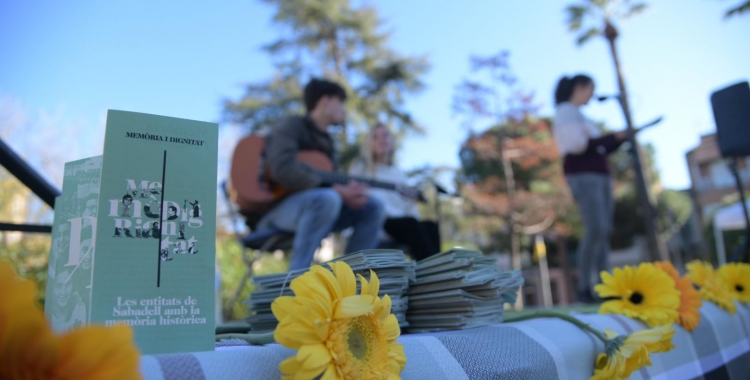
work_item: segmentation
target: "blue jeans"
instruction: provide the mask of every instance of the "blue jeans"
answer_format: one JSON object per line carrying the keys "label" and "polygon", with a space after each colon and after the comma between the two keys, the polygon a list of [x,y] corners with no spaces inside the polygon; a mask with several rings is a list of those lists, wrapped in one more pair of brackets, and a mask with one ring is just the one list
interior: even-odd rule
{"label": "blue jeans", "polygon": [[610,175],[597,173],[577,173],[565,175],[574,199],[578,207],[585,228],[584,235],[579,245],[577,255],[578,277],[578,292],[592,295],[593,285],[599,283],[599,275],[601,271],[609,271],[610,237],[612,233],[614,218],[614,200],[612,192],[612,179]]}
{"label": "blue jeans", "polygon": [[310,267],[315,251],[322,241],[329,233],[342,230],[349,227],[353,227],[354,231],[349,240],[346,249],[346,254],[361,250],[375,248],[378,241],[378,234],[385,220],[384,206],[376,199],[369,197],[368,201],[364,207],[354,210],[344,205],[341,196],[332,188],[315,188],[296,193],[284,199],[262,218],[258,224],[258,228],[272,227],[289,232],[294,232],[293,253],[290,263],[290,270],[302,269]]}

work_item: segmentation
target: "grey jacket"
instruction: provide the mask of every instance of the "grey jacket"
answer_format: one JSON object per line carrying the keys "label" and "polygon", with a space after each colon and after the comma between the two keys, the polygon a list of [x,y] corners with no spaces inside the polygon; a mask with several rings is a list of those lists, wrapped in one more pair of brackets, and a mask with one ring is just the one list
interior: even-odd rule
{"label": "grey jacket", "polygon": [[321,180],[313,174],[313,170],[307,165],[297,162],[296,157],[298,152],[305,150],[315,150],[325,153],[334,163],[334,145],[331,136],[327,133],[317,128],[309,117],[294,116],[285,118],[272,129],[270,135],[266,137],[265,162],[274,181],[286,189],[293,192],[314,188],[320,186]]}

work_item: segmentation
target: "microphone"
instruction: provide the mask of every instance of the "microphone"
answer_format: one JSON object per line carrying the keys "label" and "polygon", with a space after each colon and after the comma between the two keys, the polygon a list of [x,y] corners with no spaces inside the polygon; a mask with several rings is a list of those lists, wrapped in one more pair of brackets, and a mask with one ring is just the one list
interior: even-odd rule
{"label": "microphone", "polygon": [[619,95],[601,95],[603,96],[598,96],[596,97],[599,102],[603,102],[610,99],[615,99],[619,98]]}
{"label": "microphone", "polygon": [[457,192],[452,193],[450,192],[445,188],[436,182],[436,181],[433,180],[431,181],[435,187],[438,194],[443,194],[447,195],[451,197],[460,197],[460,194]]}
{"label": "microphone", "polygon": [[438,193],[444,194],[451,195],[446,189],[437,183],[438,182],[433,181],[433,185],[434,185]]}

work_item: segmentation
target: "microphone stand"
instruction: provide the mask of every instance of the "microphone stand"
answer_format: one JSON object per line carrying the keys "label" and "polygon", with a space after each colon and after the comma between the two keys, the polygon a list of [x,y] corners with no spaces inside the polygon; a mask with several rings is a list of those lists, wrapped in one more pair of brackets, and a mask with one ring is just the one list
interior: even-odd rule
{"label": "microphone stand", "polygon": [[659,221],[656,218],[656,211],[648,189],[648,183],[642,165],[642,160],[637,140],[635,134],[636,130],[633,124],[625,92],[625,87],[620,77],[619,83],[621,92],[619,95],[602,96],[596,97],[600,102],[612,98],[616,98],[620,105],[626,121],[628,141],[631,143],[631,153],[633,161],[633,166],[636,176],[638,198],[644,213],[643,217],[650,254],[651,261],[669,261],[669,255],[664,242],[659,235],[661,228]]}
{"label": "microphone stand", "polygon": [[[435,195],[435,209],[438,229],[439,235],[442,241],[442,236],[440,232],[440,227],[442,224],[442,217],[440,197],[441,194],[445,194],[452,198],[460,196],[456,193],[452,194],[440,185],[433,179],[431,179],[432,184],[434,187],[436,192]],[[443,241],[438,242],[442,245],[442,242]]]}
{"label": "microphone stand", "polygon": [[737,166],[737,158],[732,158],[728,160],[728,165],[736,181],[736,185],[740,195],[740,204],[741,204],[746,224],[746,233],[744,241],[741,245],[736,248],[728,262],[735,262],[740,261],[740,256],[742,253],[741,260],[742,261],[750,264],[750,256],[748,256],[750,244],[750,216],[748,213],[744,191],[744,187]]}
{"label": "microphone stand", "polygon": [[435,209],[438,226],[440,225],[441,221],[442,213],[441,215],[440,196],[440,186],[436,183],[433,180],[433,185],[435,188],[436,193],[435,194]]}

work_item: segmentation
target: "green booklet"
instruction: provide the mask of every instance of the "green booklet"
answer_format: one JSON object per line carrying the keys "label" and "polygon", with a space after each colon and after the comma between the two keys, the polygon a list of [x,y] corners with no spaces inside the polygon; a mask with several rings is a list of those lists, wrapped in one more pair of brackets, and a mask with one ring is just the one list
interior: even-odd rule
{"label": "green booklet", "polygon": [[56,198],[45,302],[45,310],[53,330],[60,332],[88,324],[90,320],[92,287],[92,267],[100,182],[102,162],[102,156],[70,162],[65,164],[62,195]]}
{"label": "green booklet", "polygon": [[[214,350],[216,196],[218,143],[218,125],[210,123],[129,112],[109,110],[108,114],[98,193],[98,203],[94,234],[95,248],[92,257],[91,290],[88,322],[107,325],[122,323],[133,327],[137,345],[143,354],[186,352]],[[68,183],[63,183],[63,198],[68,190]],[[61,207],[67,207],[67,199],[63,199]]]}

